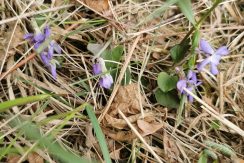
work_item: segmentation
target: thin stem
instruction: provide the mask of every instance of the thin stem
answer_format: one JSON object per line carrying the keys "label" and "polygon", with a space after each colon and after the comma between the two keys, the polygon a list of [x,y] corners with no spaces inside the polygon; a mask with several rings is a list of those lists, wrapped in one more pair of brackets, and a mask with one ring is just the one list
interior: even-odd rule
{"label": "thin stem", "polygon": [[184,42],[195,30],[195,29],[199,29],[202,23],[210,14],[222,1],[223,0],[216,0],[212,7],[208,10],[208,11],[196,24],[196,25],[191,28],[191,29],[186,35],[183,39],[180,44]]}

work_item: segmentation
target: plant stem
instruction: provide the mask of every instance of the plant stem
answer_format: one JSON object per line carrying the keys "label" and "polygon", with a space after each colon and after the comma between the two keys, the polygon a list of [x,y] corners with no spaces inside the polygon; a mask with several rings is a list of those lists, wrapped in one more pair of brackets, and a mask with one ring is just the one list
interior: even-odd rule
{"label": "plant stem", "polygon": [[188,40],[188,37],[196,30],[194,29],[199,29],[202,23],[210,14],[222,1],[223,0],[216,0],[212,7],[208,10],[208,12],[204,15],[203,16],[196,24],[196,25],[191,28],[191,29],[186,35],[183,39],[180,44],[182,44],[187,38]]}

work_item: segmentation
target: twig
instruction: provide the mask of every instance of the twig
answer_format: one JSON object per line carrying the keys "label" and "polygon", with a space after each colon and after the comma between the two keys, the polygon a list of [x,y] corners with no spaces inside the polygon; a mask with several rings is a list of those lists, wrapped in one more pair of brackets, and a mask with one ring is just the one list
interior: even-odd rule
{"label": "twig", "polygon": [[5,72],[1,74],[0,75],[0,81],[9,74],[17,69],[26,63],[30,60],[32,60],[36,55],[36,53],[32,53],[32,54],[28,56],[28,57],[21,61],[17,64],[11,69],[6,72]]}
{"label": "twig", "polygon": [[224,91],[225,87],[223,86],[224,78],[224,73],[222,72],[220,72],[219,79],[219,100],[220,112],[221,114],[224,113]]}

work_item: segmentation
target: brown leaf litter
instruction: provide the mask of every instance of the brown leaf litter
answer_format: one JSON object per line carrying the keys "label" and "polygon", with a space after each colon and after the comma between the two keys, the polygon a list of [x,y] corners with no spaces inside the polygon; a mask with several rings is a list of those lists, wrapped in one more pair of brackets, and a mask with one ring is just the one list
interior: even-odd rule
{"label": "brown leaf litter", "polygon": [[133,83],[125,86],[120,86],[118,91],[110,108],[111,111],[106,115],[105,116],[105,120],[103,123],[103,127],[102,127],[105,134],[115,140],[120,141],[130,141],[136,138],[136,136],[130,129],[127,124],[125,120],[120,117],[118,113],[118,110],[122,111],[127,117],[130,122],[134,125],[142,136],[144,136],[152,134],[156,132],[163,127],[163,124],[156,121],[155,114],[154,112],[147,110],[143,110],[144,114],[144,118],[142,117],[141,110],[141,106],[142,104],[142,108],[146,103],[144,97],[140,94],[140,90],[138,89],[138,85],[137,83]]}
{"label": "brown leaf litter", "polygon": [[[44,159],[38,154],[33,152],[29,154],[28,153],[27,159],[26,159],[22,161],[26,161],[26,160],[30,163],[44,163]],[[17,155],[9,155],[7,158],[7,163],[15,163],[19,161],[20,161],[21,157],[22,156],[15,154]]]}
{"label": "brown leaf litter", "polygon": [[98,12],[102,12],[108,10],[109,8],[109,1],[107,0],[85,0],[86,5],[87,5]]}
{"label": "brown leaf litter", "polygon": [[6,60],[9,56],[10,56],[14,55],[16,50],[15,51],[16,46],[17,48],[23,40],[23,31],[19,25],[16,26],[16,28],[14,28],[15,26],[16,25],[12,23],[8,23],[9,27],[6,32],[3,32],[1,37],[0,35],[0,65],[3,60],[5,56],[6,52],[7,52]]}

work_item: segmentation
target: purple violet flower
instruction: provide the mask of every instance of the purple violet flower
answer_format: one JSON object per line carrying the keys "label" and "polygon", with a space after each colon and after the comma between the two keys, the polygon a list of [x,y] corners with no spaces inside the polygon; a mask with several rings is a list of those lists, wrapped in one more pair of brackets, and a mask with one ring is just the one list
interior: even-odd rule
{"label": "purple violet flower", "polygon": [[[93,65],[93,73],[94,75],[98,75],[106,72],[107,71],[104,60],[102,59],[104,58],[98,58],[98,60],[97,58],[98,62],[94,64]],[[112,85],[113,83],[113,79],[112,77],[109,73],[105,73],[107,74],[102,75],[99,80],[99,85],[104,88],[109,89]]]}
{"label": "purple violet flower", "polygon": [[44,65],[48,66],[50,63],[51,58],[48,57],[48,53],[44,51],[44,52],[41,53],[40,56],[44,64]]}
{"label": "purple violet flower", "polygon": [[50,63],[50,64],[49,68],[54,79],[57,79],[56,64],[54,63]]}
{"label": "purple violet flower", "polygon": [[61,48],[55,41],[50,39],[51,33],[50,27],[46,26],[43,31],[43,33],[40,32],[36,34],[32,33],[29,33],[24,35],[24,39],[29,40],[31,44],[34,44],[34,49],[37,50],[45,41],[49,39],[51,40],[48,46],[43,48],[45,49],[41,51],[40,54],[41,59],[44,64],[50,71],[54,79],[58,78],[57,77],[56,69],[56,65],[57,61],[53,59],[54,52],[60,54],[62,49]]}
{"label": "purple violet flower", "polygon": [[61,54],[62,49],[61,48],[54,40],[52,40],[49,45],[48,50],[48,54],[49,58],[52,58],[54,53],[54,52],[58,52],[56,53]]}
{"label": "purple violet flower", "polygon": [[108,89],[112,86],[113,82],[113,79],[111,75],[109,74],[104,74],[106,75],[102,75],[99,81],[100,86],[105,88]]}
{"label": "purple violet flower", "polygon": [[218,74],[217,64],[218,66],[220,59],[221,61],[221,57],[229,54],[229,52],[226,46],[223,46],[219,48],[215,51],[208,42],[202,39],[200,41],[200,50],[206,54],[204,55],[208,57],[205,59],[197,65],[197,69],[200,71],[202,71],[202,70],[206,65],[210,64],[211,72],[214,75]]}
{"label": "purple violet flower", "polygon": [[102,73],[102,68],[100,63],[97,63],[93,64],[93,71],[94,75],[97,75]]}
{"label": "purple violet flower", "polygon": [[178,81],[177,83],[177,87],[181,94],[186,94],[188,98],[189,101],[192,102],[193,102],[193,97],[191,95],[187,94],[186,90],[185,92],[184,89],[185,88],[190,91],[191,91],[191,92],[195,90],[195,87],[199,86],[202,82],[200,82],[197,78],[196,73],[191,70],[190,69],[187,75],[187,79],[183,79]]}
{"label": "purple violet flower", "polygon": [[45,40],[49,38],[51,34],[51,31],[49,27],[47,26],[46,26],[43,31],[43,33],[40,33],[42,32],[36,34],[32,33],[29,33],[24,35],[24,39],[27,39],[31,41],[31,43],[35,44],[34,45],[34,49],[37,50],[42,43],[46,41]]}

